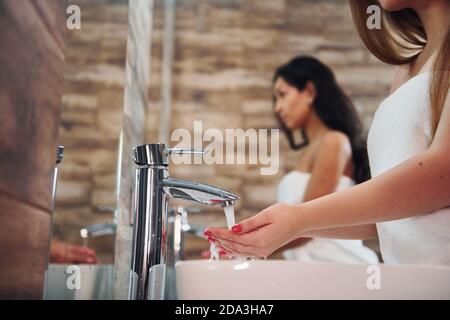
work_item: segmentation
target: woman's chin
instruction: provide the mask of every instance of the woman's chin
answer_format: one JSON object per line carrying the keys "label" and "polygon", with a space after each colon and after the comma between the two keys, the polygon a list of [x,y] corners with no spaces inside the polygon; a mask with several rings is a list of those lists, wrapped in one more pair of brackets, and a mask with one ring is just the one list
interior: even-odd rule
{"label": "woman's chin", "polygon": [[405,1],[393,0],[389,0],[387,1],[380,1],[380,4],[383,9],[383,10],[391,12],[396,11],[398,11],[406,8],[407,7],[404,2]]}
{"label": "woman's chin", "polygon": [[286,123],[286,126],[289,130],[293,131],[301,128],[301,126],[294,123]]}
{"label": "woman's chin", "polygon": [[286,124],[288,123],[285,124],[287,129],[292,130],[296,129],[293,127],[295,126],[293,126],[290,124]]}

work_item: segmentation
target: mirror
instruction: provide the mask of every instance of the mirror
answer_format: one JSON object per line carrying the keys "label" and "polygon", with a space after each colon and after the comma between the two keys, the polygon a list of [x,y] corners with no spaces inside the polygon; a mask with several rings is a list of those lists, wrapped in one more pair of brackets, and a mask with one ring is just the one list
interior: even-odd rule
{"label": "mirror", "polygon": [[[98,299],[126,299],[128,294],[132,235],[133,195],[135,166],[132,159],[132,147],[145,143],[143,137],[146,114],[149,76],[150,44],[153,0],[79,0],[71,3],[78,6],[81,13],[81,29],[68,31],[66,43],[66,64],[64,82],[63,105],[59,143],[64,146],[64,159],[59,165],[59,176],[56,190],[52,244],[50,252],[50,262],[47,279],[55,279],[56,286],[64,285],[56,281],[64,268],[51,263],[65,264],[69,268],[82,263],[88,266],[82,270],[75,268],[73,272],[90,272],[88,279],[98,279],[97,283],[78,293],[77,297],[94,297]],[[67,270],[64,277],[70,276]]]}
{"label": "mirror", "polygon": [[[64,85],[59,143],[64,146],[64,156],[59,168],[55,204],[50,262],[61,263],[112,264],[114,260],[115,226],[114,222],[117,205],[118,189],[119,147],[123,123],[125,78],[125,66],[127,47],[128,1],[71,1],[81,9],[81,29],[66,31]],[[86,251],[81,247],[89,247],[92,251]]]}

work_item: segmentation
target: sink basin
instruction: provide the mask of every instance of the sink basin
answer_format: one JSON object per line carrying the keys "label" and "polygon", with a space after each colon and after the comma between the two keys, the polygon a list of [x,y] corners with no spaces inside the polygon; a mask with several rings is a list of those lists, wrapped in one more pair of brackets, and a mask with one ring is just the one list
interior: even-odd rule
{"label": "sink basin", "polygon": [[[46,273],[46,280],[44,292],[44,300],[108,300],[112,299],[113,283],[113,265],[108,264],[100,265],[80,265],[50,264]],[[70,283],[74,273],[73,267],[79,268],[79,288],[68,285]]]}
{"label": "sink basin", "polygon": [[356,265],[319,262],[303,262],[276,260],[246,261],[215,261],[193,260],[177,262],[176,269],[177,295],[180,300],[212,299],[237,300],[244,299],[248,300],[257,299],[265,300],[288,299],[450,299],[450,268],[446,267],[416,266]]}

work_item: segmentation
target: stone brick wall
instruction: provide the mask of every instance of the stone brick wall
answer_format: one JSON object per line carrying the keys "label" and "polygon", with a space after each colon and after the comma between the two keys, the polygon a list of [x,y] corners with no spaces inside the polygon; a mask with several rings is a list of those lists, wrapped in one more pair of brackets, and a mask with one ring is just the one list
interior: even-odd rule
{"label": "stone brick wall", "polygon": [[[275,128],[277,124],[271,112],[271,80],[275,68],[296,55],[303,54],[315,56],[333,68],[340,84],[353,100],[367,128],[371,122],[374,111],[382,99],[387,95],[392,75],[392,68],[374,60],[360,42],[353,25],[347,1],[311,0],[193,0],[187,1],[177,0],[175,34],[175,55],[173,65],[173,108],[171,128],[185,128],[192,131],[194,120],[203,120],[203,128],[216,128],[222,130],[229,128]],[[240,195],[242,199],[237,206],[237,221],[257,212],[275,201],[277,184],[284,173],[296,165],[298,154],[289,150],[286,139],[281,136],[281,166],[278,174],[271,176],[261,176],[257,165],[188,165],[170,166],[171,176],[198,180],[227,189]],[[155,0],[154,30],[152,34],[152,70],[149,94],[150,104],[147,119],[146,143],[158,142],[160,95],[160,78],[162,50],[163,18],[162,0]],[[219,209],[207,208],[203,215],[192,215],[190,220],[194,225],[225,224],[224,216]],[[187,250],[194,256],[202,248],[207,248],[205,243],[191,239]]]}

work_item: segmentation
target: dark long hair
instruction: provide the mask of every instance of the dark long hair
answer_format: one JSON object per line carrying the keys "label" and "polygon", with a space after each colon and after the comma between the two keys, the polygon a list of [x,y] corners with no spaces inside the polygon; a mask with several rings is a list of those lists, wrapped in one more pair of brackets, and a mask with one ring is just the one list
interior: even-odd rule
{"label": "dark long hair", "polygon": [[[339,131],[343,133],[349,138],[352,150],[352,158],[354,166],[353,177],[356,183],[360,183],[370,179],[370,171],[367,152],[366,141],[363,131],[363,127],[355,108],[352,102],[339,86],[336,81],[333,72],[325,65],[315,58],[306,56],[300,56],[293,59],[286,64],[279,67],[276,71],[273,80],[274,83],[280,77],[286,82],[300,91],[304,90],[309,80],[314,84],[316,92],[316,97],[312,104],[312,108],[325,125],[331,129]],[[302,143],[298,144],[295,141],[293,132],[283,122],[277,114],[278,120],[281,128],[286,134],[289,142],[292,149],[298,150],[309,144],[307,134],[304,128],[299,129],[303,139]]]}

